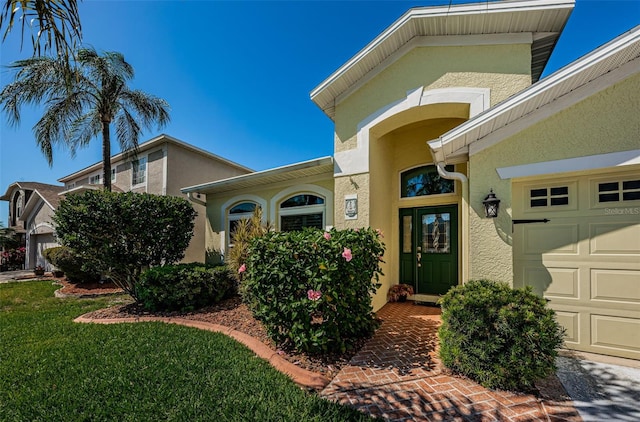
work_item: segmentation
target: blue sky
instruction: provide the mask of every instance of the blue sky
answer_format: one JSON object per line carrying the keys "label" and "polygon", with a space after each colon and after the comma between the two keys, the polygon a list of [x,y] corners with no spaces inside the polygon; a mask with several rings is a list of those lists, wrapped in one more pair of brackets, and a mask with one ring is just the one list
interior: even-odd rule
{"label": "blue sky", "polygon": [[[120,51],[137,72],[130,86],[164,98],[171,105],[171,121],[164,129],[144,133],[141,142],[165,133],[254,169],[260,170],[333,154],[333,124],[309,98],[309,92],[411,7],[449,4],[447,0],[418,2],[398,1],[269,1],[251,2],[189,1],[100,1],[84,0],[80,5],[84,44],[102,51]],[[90,146],[71,158],[65,149],[54,150],[54,167],[49,167],[35,143],[31,130],[43,111],[37,108],[24,108],[20,127],[9,127],[5,115],[0,115],[0,190],[2,194],[13,181],[35,181],[56,184],[57,179],[101,160],[101,139],[96,138]],[[640,0],[577,0],[575,8],[543,75],[547,75],[639,24],[640,20]],[[20,51],[20,33],[10,34],[0,48],[0,64],[5,65],[32,54],[29,43]],[[0,72],[0,87],[12,81],[12,76],[4,67]],[[0,201],[0,222],[7,223],[7,203]]]}

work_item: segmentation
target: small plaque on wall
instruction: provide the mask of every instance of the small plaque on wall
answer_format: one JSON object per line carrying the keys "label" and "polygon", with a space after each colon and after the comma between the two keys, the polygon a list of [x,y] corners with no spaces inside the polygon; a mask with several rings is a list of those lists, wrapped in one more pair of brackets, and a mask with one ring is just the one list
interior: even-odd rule
{"label": "small plaque on wall", "polygon": [[357,194],[351,195],[345,195],[345,220],[352,220],[357,219],[358,211]]}

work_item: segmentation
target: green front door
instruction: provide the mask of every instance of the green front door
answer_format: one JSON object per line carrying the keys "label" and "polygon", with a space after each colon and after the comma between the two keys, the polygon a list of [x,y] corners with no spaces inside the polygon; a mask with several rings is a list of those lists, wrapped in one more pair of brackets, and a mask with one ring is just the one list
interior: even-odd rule
{"label": "green front door", "polygon": [[458,284],[458,240],[457,205],[400,209],[400,282],[415,286],[416,294],[440,295],[446,293],[450,287]]}

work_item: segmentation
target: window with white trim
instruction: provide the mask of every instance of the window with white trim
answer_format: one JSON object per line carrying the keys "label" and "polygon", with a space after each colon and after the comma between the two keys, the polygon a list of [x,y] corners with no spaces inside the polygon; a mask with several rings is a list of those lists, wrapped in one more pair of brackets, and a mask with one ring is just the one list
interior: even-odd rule
{"label": "window with white trim", "polygon": [[116,179],[116,168],[112,167],[111,170],[111,180],[113,183]]}
{"label": "window with white trim", "polygon": [[636,180],[615,181],[598,183],[598,202],[602,203],[611,202],[629,201],[640,200],[640,179]]}
{"label": "window with white trim", "polygon": [[310,194],[299,194],[290,197],[281,203],[279,208],[280,222],[280,231],[294,231],[301,230],[306,227],[313,227],[323,229],[325,224],[325,213],[326,207],[324,198]]}
{"label": "window with white trim", "polygon": [[529,199],[531,208],[568,205],[569,203],[569,186],[559,186],[555,187],[533,188],[529,190]]}
{"label": "window with white trim", "polygon": [[233,234],[236,228],[241,220],[246,220],[250,219],[253,215],[256,209],[259,205],[254,202],[250,201],[246,201],[237,204],[230,208],[227,213],[228,225],[229,243],[229,247],[233,247]]}
{"label": "window with white trim", "polygon": [[147,161],[146,157],[142,157],[132,163],[132,185],[136,185],[145,183],[146,179]]}
{"label": "window with white trim", "polygon": [[97,175],[90,176],[89,179],[89,184],[92,185],[100,185],[101,183],[102,178],[101,174],[95,174]]}

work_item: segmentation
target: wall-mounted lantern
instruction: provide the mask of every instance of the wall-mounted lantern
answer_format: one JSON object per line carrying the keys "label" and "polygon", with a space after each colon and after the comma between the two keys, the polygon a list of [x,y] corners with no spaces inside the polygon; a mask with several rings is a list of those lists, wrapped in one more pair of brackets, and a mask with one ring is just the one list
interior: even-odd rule
{"label": "wall-mounted lantern", "polygon": [[491,218],[496,218],[498,215],[500,201],[493,192],[491,188],[490,192],[483,201],[485,209],[486,217]]}

